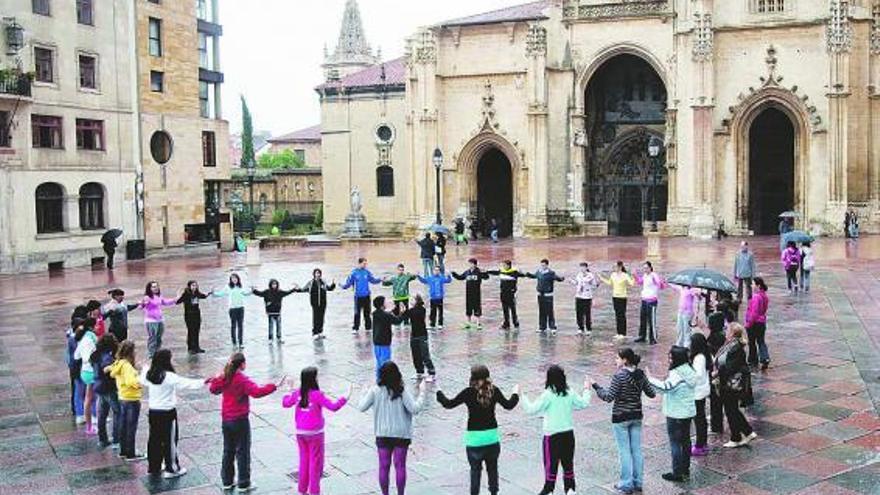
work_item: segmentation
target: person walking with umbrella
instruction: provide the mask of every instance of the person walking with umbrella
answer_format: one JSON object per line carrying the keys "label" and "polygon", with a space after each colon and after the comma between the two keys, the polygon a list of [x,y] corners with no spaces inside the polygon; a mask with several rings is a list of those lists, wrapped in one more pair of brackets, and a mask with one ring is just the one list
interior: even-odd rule
{"label": "person walking with umbrella", "polygon": [[114,258],[116,249],[118,244],[116,239],[122,235],[123,231],[119,229],[110,229],[103,234],[101,238],[103,249],[106,255],[106,267],[111,270],[114,268]]}
{"label": "person walking with umbrella", "polygon": [[420,256],[423,267],[423,276],[426,278],[430,276],[433,269],[435,253],[435,243],[429,232],[425,232],[423,239],[416,239],[415,242],[420,246]]}

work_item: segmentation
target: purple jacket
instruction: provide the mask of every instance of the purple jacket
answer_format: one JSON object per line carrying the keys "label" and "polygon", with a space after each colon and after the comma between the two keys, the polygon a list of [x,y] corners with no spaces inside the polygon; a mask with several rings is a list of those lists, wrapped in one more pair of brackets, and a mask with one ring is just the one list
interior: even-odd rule
{"label": "purple jacket", "polygon": [[800,251],[796,248],[787,247],[783,252],[781,256],[781,260],[785,269],[787,270],[791,268],[798,267],[800,264]]}

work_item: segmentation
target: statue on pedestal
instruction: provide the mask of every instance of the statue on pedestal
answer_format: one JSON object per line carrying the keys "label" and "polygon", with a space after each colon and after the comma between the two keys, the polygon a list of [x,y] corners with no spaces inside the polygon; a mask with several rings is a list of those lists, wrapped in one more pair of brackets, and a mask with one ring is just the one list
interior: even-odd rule
{"label": "statue on pedestal", "polygon": [[350,213],[346,216],[343,230],[342,237],[349,238],[360,238],[366,236],[366,219],[362,211],[363,207],[361,193],[358,187],[354,186],[351,190],[350,195]]}

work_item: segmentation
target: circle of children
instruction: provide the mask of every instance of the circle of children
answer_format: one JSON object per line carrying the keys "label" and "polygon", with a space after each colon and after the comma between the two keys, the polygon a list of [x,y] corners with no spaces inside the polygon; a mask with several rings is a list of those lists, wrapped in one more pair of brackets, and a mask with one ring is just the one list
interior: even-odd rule
{"label": "circle of children", "polygon": [[[93,301],[74,310],[67,336],[73,413],[89,434],[97,434],[101,446],[114,448],[125,461],[148,459],[150,473],[169,479],[187,473],[178,460],[177,391],[205,387],[222,398],[223,455],[221,473],[224,490],[251,491],[249,399],[268,396],[288,381],[259,385],[246,376],[247,362],[242,350],[244,300],[250,294],[264,298],[269,321],[269,341],[281,341],[281,299],[292,292],[310,293],[314,337],[321,340],[328,293],[336,284],[323,281],[321,270],[315,268],[311,282],[283,291],[274,279],[265,291],[243,288],[238,274],[231,274],[227,288],[202,293],[193,281],[175,298],[164,298],[156,281],[148,283],[138,304],[126,304],[122,290],[114,289],[108,304]],[[445,409],[467,406],[466,452],[470,470],[470,493],[479,494],[483,465],[487,473],[489,493],[499,493],[498,465],[501,437],[496,420],[496,404],[510,411],[521,402],[526,413],[542,416],[545,484],[540,494],[553,493],[560,464],[565,494],[575,493],[573,411],[587,407],[592,395],[613,404],[611,422],[619,453],[620,477],[614,488],[625,494],[643,490],[642,397],[662,394],[673,468],[662,477],[676,483],[689,479],[691,457],[708,454],[706,404],[710,401],[712,433],[721,434],[726,416],[731,439],[723,447],[741,447],[757,437],[739,408],[751,403],[750,366],[766,369],[770,359],[764,338],[768,305],[767,286],[757,274],[754,256],[745,242],[733,263],[740,294],[703,294],[697,289],[676,286],[679,296],[676,343],[668,353],[668,375],[662,379],[639,367],[640,357],[629,347],[619,347],[616,359],[617,371],[605,387],[586,377],[580,390],[570,387],[564,370],[555,364],[547,369],[545,391],[532,402],[514,386],[507,396],[494,384],[485,365],[471,368],[469,386],[451,398],[438,389],[435,398]],[[523,273],[506,260],[498,270],[483,271],[474,258],[464,273],[443,274],[443,267],[425,264],[423,275],[409,274],[401,264],[395,276],[379,279],[369,271],[366,259],[361,259],[341,288],[354,288],[354,333],[358,332],[362,321],[373,336],[377,382],[359,395],[358,410],[373,409],[381,493],[388,495],[390,467],[395,466],[397,494],[405,493],[406,459],[413,432],[413,417],[424,408],[426,384],[434,380],[435,370],[429,354],[428,329],[442,330],[445,287],[454,278],[466,282],[466,314],[469,328],[481,328],[481,284],[491,276],[499,277],[505,331],[518,331],[516,296],[518,278],[536,279],[540,332],[555,335],[553,284],[564,281],[544,259],[534,273]],[[163,307],[183,304],[190,353],[199,353],[200,301],[210,296],[228,298],[232,345],[235,351],[220,374],[206,379],[190,379],[175,374],[171,351],[162,347]],[[628,288],[641,285],[641,314],[637,343],[656,344],[658,293],[668,285],[645,261],[635,277],[618,261],[610,274],[594,274],[585,262],[570,281],[575,287],[575,312],[580,336],[592,333],[591,304],[599,283],[609,284],[616,316],[616,343],[627,338],[626,312]],[[299,449],[298,493],[318,495],[324,464],[324,410],[337,411],[349,401],[352,391],[335,400],[320,391],[317,368],[307,367],[282,399],[282,407],[295,409],[296,437]],[[410,326],[412,354],[419,382],[415,396],[405,386],[399,366],[391,359],[392,326]],[[128,338],[128,311],[143,310],[149,361],[138,373],[136,343]],[[143,392],[149,396],[149,437],[146,457],[136,450],[135,439]],[[430,315],[426,317],[425,301],[417,294],[409,307],[409,284],[417,280],[428,287]],[[393,287],[392,302],[380,295],[372,298],[370,288],[377,283]],[[737,322],[738,307],[745,290],[748,303],[744,325]],[[782,258],[791,284],[795,254],[787,251]],[[706,298],[706,323],[694,314],[701,298]],[[691,443],[691,422],[695,423],[696,441]]]}

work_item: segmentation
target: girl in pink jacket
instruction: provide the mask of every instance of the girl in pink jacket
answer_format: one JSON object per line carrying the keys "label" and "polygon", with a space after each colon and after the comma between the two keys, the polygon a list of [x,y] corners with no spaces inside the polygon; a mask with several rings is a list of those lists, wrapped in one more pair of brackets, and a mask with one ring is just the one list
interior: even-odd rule
{"label": "girl in pink jacket", "polygon": [[351,393],[351,386],[347,395],[336,400],[331,399],[320,390],[317,379],[318,370],[314,367],[308,367],[303,369],[301,373],[300,388],[293,390],[283,398],[282,404],[284,408],[290,408],[295,406],[295,416],[296,434],[299,452],[299,462],[298,493],[304,495],[320,495],[320,483],[324,465],[324,425],[323,408],[336,412],[346,404]]}
{"label": "girl in pink jacket", "polygon": [[753,279],[755,289],[749,303],[745,318],[745,326],[748,336],[749,349],[748,362],[752,365],[756,365],[760,362],[762,370],[766,370],[770,361],[769,351],[765,339],[767,320],[767,314],[769,307],[769,299],[767,293],[768,288],[762,277],[757,277]]}
{"label": "girl in pink jacket", "polygon": [[792,293],[798,293],[798,281],[797,276],[801,260],[800,250],[796,246],[795,242],[788,242],[787,248],[782,252],[781,259],[787,278],[788,289]]}

